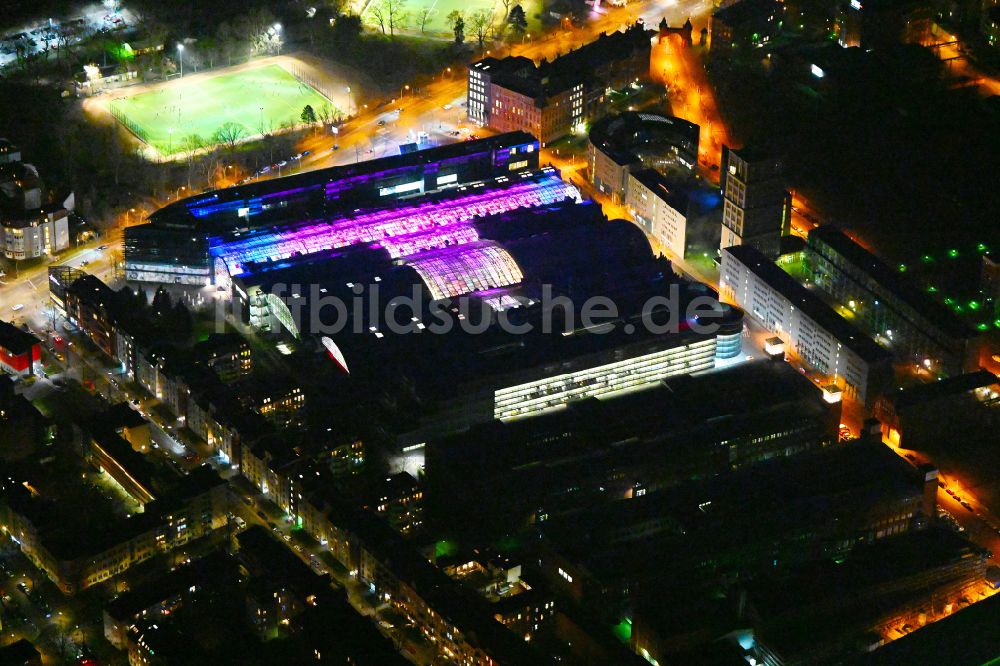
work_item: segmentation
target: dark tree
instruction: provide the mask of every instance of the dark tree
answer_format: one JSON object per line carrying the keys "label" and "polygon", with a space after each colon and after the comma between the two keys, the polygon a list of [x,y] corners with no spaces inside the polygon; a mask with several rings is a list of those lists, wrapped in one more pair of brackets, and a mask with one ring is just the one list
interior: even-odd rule
{"label": "dark tree", "polygon": [[312,106],[307,104],[302,110],[300,117],[301,121],[311,125],[317,123],[317,116]]}
{"label": "dark tree", "polygon": [[149,307],[149,302],[145,290],[141,286],[137,286],[134,290],[134,300],[137,310],[142,311]]}
{"label": "dark tree", "polygon": [[171,320],[171,330],[179,340],[187,340],[191,335],[193,331],[193,319],[189,310],[180,300],[173,308]]}
{"label": "dark tree", "polygon": [[338,17],[333,25],[332,36],[332,41],[339,46],[346,46],[355,43],[359,38],[363,30],[363,26],[360,17],[356,15],[351,14]]}
{"label": "dark tree", "polygon": [[465,23],[464,16],[462,12],[458,10],[454,10],[446,17],[453,30],[456,44],[463,44],[465,40],[465,32],[464,34]]}
{"label": "dark tree", "polygon": [[515,34],[522,35],[526,32],[528,24],[525,13],[522,7],[518,4],[511,8],[508,18],[508,22]]}
{"label": "dark tree", "polygon": [[154,295],[152,303],[152,312],[158,317],[165,317],[171,312],[173,305],[172,299],[169,293],[162,286],[157,289]]}

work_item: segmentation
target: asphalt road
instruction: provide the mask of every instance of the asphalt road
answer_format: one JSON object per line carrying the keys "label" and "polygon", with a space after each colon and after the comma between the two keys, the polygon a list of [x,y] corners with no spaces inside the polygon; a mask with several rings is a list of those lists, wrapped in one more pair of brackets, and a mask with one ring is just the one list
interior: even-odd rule
{"label": "asphalt road", "polygon": [[[109,283],[113,281],[113,269],[111,251],[120,243],[121,231],[114,231],[108,237],[91,241],[66,251],[52,259],[33,260],[28,267],[15,269],[10,261],[6,262],[5,275],[0,278],[0,319],[19,325],[26,323],[37,335],[51,328],[52,320],[48,286],[48,266],[66,265],[83,269]],[[108,246],[106,250],[98,250],[103,244]]]}

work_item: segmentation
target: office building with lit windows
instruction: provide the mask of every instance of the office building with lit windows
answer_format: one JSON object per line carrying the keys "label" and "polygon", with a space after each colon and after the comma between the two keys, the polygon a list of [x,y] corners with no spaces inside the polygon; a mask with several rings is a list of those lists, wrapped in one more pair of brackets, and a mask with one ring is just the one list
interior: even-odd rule
{"label": "office building with lit windows", "polygon": [[513,420],[565,409],[570,404],[591,398],[605,399],[653,387],[666,378],[708,371],[716,367],[719,341],[731,328],[738,331],[742,326],[742,313],[734,309],[730,314],[719,313],[716,321],[725,322],[711,333],[695,333],[684,322],[677,333],[656,334],[645,329],[638,317],[624,316],[596,333],[581,327],[554,334],[530,334],[504,341],[502,336],[491,336],[480,343],[485,346],[492,342],[501,347],[470,350],[472,362],[466,361],[463,373],[446,373],[455,383],[449,391],[443,386],[432,387],[430,394],[440,396],[437,408],[422,416],[423,428],[407,435],[405,442],[421,441],[429,435],[450,432],[493,420]]}
{"label": "office building with lit windows", "polygon": [[754,148],[733,149],[723,145],[720,186],[724,201],[720,249],[746,244],[751,245],[771,259],[776,259],[780,251],[781,237],[790,232],[791,196],[785,188],[784,165],[778,157]]}
{"label": "office building with lit windows", "polygon": [[747,314],[789,345],[794,354],[859,400],[871,405],[891,380],[891,355],[824,302],[814,293],[804,287],[753,246],[740,245],[726,248],[722,251],[720,286],[722,297],[740,306]]}
{"label": "office building with lit windows", "polygon": [[607,34],[603,33],[594,41],[555,59],[536,65],[531,59],[521,56],[510,56],[501,59],[489,57],[469,65],[467,100],[470,120],[500,131],[522,130],[538,137],[543,146],[582,127],[600,114],[607,100],[606,94],[609,90],[620,89],[648,77],[652,34],[638,23],[624,30]]}
{"label": "office building with lit windows", "polygon": [[[502,135],[293,175],[284,178],[248,183],[191,197],[166,206],[151,215],[147,224],[126,228],[124,242],[126,280],[201,287],[214,282],[214,264],[217,248],[270,228],[289,230],[298,227],[305,228],[345,226],[355,211],[391,211],[400,201],[441,191],[451,191],[538,168],[538,141],[520,131]],[[358,226],[383,232],[367,239],[359,234],[349,242],[373,241],[393,233],[389,228]],[[257,260],[269,260],[266,244]]]}
{"label": "office building with lit windows", "polygon": [[662,174],[652,169],[644,169],[627,175],[629,184],[624,204],[632,217],[661,248],[680,258],[685,256],[687,236],[687,220],[691,205],[690,192],[682,186],[671,184]]}
{"label": "office building with lit windows", "polygon": [[976,332],[945,307],[911,284],[893,269],[831,225],[823,225],[810,231],[805,256],[812,280],[835,301],[853,312],[859,321],[897,360],[917,363],[929,369],[954,374],[977,367]]}

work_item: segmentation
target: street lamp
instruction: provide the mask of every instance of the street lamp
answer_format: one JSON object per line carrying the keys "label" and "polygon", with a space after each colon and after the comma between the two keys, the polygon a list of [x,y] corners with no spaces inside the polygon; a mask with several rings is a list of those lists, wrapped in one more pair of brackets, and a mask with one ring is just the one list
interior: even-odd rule
{"label": "street lamp", "polygon": [[279,34],[282,29],[282,24],[275,22],[268,30],[268,34],[273,38],[276,51],[280,54],[281,43],[281,39]]}
{"label": "street lamp", "polygon": [[180,76],[183,77],[183,61],[182,56],[184,49],[183,43],[178,43],[177,46],[178,55],[178,59],[180,67]]}
{"label": "street lamp", "polygon": [[401,88],[400,95],[401,100],[404,96],[404,91],[409,91],[411,87],[407,84]]}
{"label": "street lamp", "polygon": [[348,115],[351,115],[351,109],[353,104],[352,99],[352,90],[350,86],[346,86],[346,92],[348,96]]}

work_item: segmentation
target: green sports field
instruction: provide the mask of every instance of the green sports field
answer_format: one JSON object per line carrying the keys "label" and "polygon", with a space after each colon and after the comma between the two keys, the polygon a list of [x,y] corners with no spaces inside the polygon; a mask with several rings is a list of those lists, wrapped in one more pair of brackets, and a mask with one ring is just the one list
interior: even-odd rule
{"label": "green sports field", "polygon": [[112,114],[134,134],[164,155],[186,151],[192,144],[190,137],[197,135],[205,145],[220,143],[214,138],[218,129],[229,123],[235,123],[242,128],[241,138],[248,138],[279,129],[286,124],[298,124],[303,107],[310,104],[317,113],[325,106],[333,107],[330,101],[312,87],[298,80],[279,65],[271,65],[191,80],[184,78],[164,83],[153,90],[113,101],[111,105]]}

